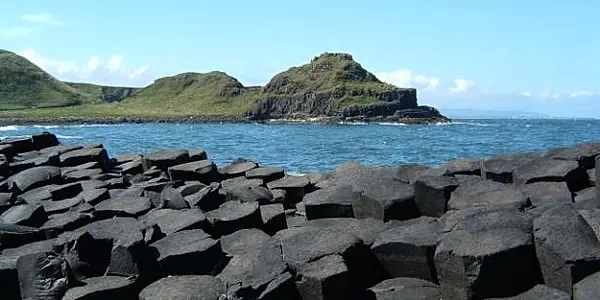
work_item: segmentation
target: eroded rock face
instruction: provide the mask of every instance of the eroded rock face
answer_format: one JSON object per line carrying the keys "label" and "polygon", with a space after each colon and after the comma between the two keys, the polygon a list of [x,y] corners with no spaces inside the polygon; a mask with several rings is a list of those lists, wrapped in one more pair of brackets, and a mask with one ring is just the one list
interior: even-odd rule
{"label": "eroded rock face", "polygon": [[354,162],[344,163],[331,172],[292,177],[279,167],[260,167],[258,162],[242,159],[217,167],[203,150],[172,149],[145,155],[125,155],[109,160],[102,144],[72,147],[56,143],[51,135],[0,143],[0,175],[7,179],[0,185],[0,279],[3,299],[258,299],[262,300],[351,299],[595,299],[600,269],[600,210],[596,185],[598,145],[591,143],[531,154],[511,154],[486,160],[462,159],[434,168],[418,165],[371,167]]}

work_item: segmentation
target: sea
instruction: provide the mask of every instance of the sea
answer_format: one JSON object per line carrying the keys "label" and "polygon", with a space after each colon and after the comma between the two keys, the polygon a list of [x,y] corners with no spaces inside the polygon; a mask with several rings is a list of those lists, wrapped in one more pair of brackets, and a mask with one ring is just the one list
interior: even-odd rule
{"label": "sea", "polygon": [[385,123],[360,123],[327,125],[321,124],[274,124],[262,123],[182,124],[172,123],[124,124],[34,125],[23,126],[11,125],[0,127],[0,139],[22,137],[47,131],[56,134],[62,143],[80,145],[96,143],[102,143],[111,157],[124,153],[138,153],[145,154],[168,148],[203,148],[219,167],[237,158],[246,158],[257,162],[262,166],[281,166],[292,174],[304,174],[312,172],[328,172],[344,162],[355,160],[366,165],[385,166],[413,163],[436,166],[450,160],[465,158],[485,158],[508,153],[538,151],[556,147],[570,146],[589,141],[600,141],[600,120],[586,119],[464,119],[446,123],[423,125],[412,125]]}

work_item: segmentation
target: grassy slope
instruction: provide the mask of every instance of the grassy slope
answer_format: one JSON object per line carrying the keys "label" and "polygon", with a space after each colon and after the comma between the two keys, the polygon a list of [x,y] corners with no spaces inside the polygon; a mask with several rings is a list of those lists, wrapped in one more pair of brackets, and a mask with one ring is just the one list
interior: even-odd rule
{"label": "grassy slope", "polygon": [[[271,81],[263,88],[247,88],[234,78],[222,72],[198,73],[185,73],[156,80],[153,84],[141,89],[118,87],[105,87],[91,84],[75,83],[64,83],[55,79],[25,59],[9,52],[0,51],[0,58],[5,55],[4,60],[0,60],[0,83],[3,79],[9,84],[0,90],[0,117],[46,118],[59,117],[112,117],[127,116],[170,117],[194,115],[199,116],[241,116],[251,108],[257,99],[268,97],[285,97],[309,94],[334,92],[344,96],[334,100],[341,106],[366,105],[376,102],[377,98],[361,95],[366,91],[397,90],[394,86],[380,82],[374,75],[365,70],[347,54],[324,54],[315,58],[308,64],[292,68],[273,77]],[[60,108],[46,108],[6,111],[9,108],[18,108],[31,107],[31,103],[36,103],[38,107],[45,106],[69,106]],[[15,74],[19,80],[14,81]],[[28,107],[22,103],[30,103]]]}
{"label": "grassy slope", "polygon": [[80,92],[66,84],[56,79],[26,59],[22,57],[7,51],[0,50],[0,109],[20,109],[34,107],[52,107],[70,105],[76,105],[84,102],[85,98]]}

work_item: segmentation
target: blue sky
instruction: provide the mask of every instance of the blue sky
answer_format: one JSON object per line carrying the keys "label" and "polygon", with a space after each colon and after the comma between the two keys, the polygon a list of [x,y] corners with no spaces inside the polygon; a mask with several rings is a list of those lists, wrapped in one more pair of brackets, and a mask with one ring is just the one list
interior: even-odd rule
{"label": "blue sky", "polygon": [[133,0],[125,1],[107,0],[95,3],[88,1],[52,1],[31,0],[4,2],[0,14],[0,47],[25,56],[60,79],[116,85],[146,86],[156,78],[188,71],[203,72],[214,70],[225,71],[247,85],[264,84],[275,74],[295,65],[299,65],[324,52],[347,52],[382,80],[398,85],[418,87],[420,103],[442,108],[456,108],[533,111],[558,116],[600,117],[600,38],[597,33],[600,23],[600,2],[592,0],[552,1],[413,0],[329,1],[307,0],[302,1],[188,0],[154,2]]}

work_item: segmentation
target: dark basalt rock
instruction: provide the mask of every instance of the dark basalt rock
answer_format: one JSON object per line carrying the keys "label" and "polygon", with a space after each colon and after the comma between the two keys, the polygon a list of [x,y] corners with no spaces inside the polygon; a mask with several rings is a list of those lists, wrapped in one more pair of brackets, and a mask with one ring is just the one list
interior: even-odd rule
{"label": "dark basalt rock", "polygon": [[264,244],[272,241],[271,237],[264,232],[258,229],[243,229],[235,232],[229,235],[221,237],[221,244],[224,252],[229,256],[240,255],[249,251],[253,250],[260,249]]}
{"label": "dark basalt rock", "polygon": [[285,212],[283,205],[279,203],[275,203],[277,204],[272,204],[260,206],[260,211],[263,222],[263,229],[267,234],[273,235],[279,231],[287,228],[287,224]]}
{"label": "dark basalt rock", "polygon": [[578,282],[590,274],[600,271],[600,243],[592,227],[571,205],[561,205],[548,210],[534,221],[534,234],[537,257],[539,261],[546,285],[563,291],[570,294],[572,289],[572,285]]}
{"label": "dark basalt rock", "polygon": [[297,271],[298,280],[296,284],[302,299],[356,299],[357,291],[353,285],[351,276],[342,256],[336,254],[326,256],[315,261],[301,265]]}
{"label": "dark basalt rock", "polygon": [[218,235],[227,235],[244,228],[262,228],[262,218],[261,216],[258,202],[248,202],[228,201],[223,204],[217,209],[207,213],[207,218],[213,226],[214,233]]}
{"label": "dark basalt rock", "polygon": [[190,161],[196,161],[207,160],[208,158],[207,152],[203,149],[199,148],[195,149],[190,149],[189,151]]}
{"label": "dark basalt rock", "polygon": [[215,164],[209,160],[203,160],[182,164],[174,165],[168,168],[168,172],[171,180],[181,180],[188,181],[192,180],[199,181],[205,184],[209,184],[213,182],[218,182],[220,178]]}
{"label": "dark basalt rock", "polygon": [[571,191],[577,191],[586,187],[587,183],[587,174],[584,170],[579,169],[579,165],[576,161],[562,160],[545,157],[534,159],[523,165],[515,169],[513,173],[514,181],[517,184],[524,184],[538,182],[566,182]]}
{"label": "dark basalt rock", "polygon": [[264,186],[264,181],[261,179],[248,179],[244,177],[240,177],[238,176],[221,181],[221,187],[226,188],[228,188],[238,186]]}
{"label": "dark basalt rock", "polygon": [[419,278],[433,282],[437,282],[437,275],[434,264],[433,258],[437,244],[440,238],[438,231],[437,219],[429,217],[423,217],[416,219],[394,223],[390,229],[380,233],[371,248],[377,258],[392,278],[399,277],[406,277]]}
{"label": "dark basalt rock", "polygon": [[218,170],[221,175],[224,179],[236,177],[243,176],[247,173],[246,172],[256,168],[258,168],[258,164],[252,161],[247,160],[243,159],[239,159],[234,161],[228,165],[223,167]]}
{"label": "dark basalt rock", "polygon": [[444,174],[453,176],[456,175],[472,175],[481,176],[481,168],[483,161],[478,159],[462,159],[458,160],[450,161],[441,165],[440,169],[444,170]]}
{"label": "dark basalt rock", "polygon": [[285,206],[290,206],[303,200],[303,198],[310,184],[308,177],[304,176],[286,176],[279,179],[267,183],[267,187],[270,189],[278,189],[285,190],[286,194],[285,199]]}
{"label": "dark basalt rock", "polygon": [[553,158],[561,160],[572,160],[577,161],[581,169],[587,170],[594,168],[595,164],[595,159],[600,153],[600,143],[596,142],[587,142],[570,147],[558,148],[548,151],[548,155]]}
{"label": "dark basalt rock", "polygon": [[217,209],[220,205],[224,203],[224,199],[223,195],[219,193],[220,183],[214,182],[205,187],[198,192],[185,197],[184,199],[189,203],[190,207],[197,207],[206,212],[211,211]]}
{"label": "dark basalt rock", "polygon": [[155,152],[154,152],[146,156],[147,161],[149,162],[151,166],[155,166],[159,169],[165,171],[170,167],[187,163],[190,161],[189,151],[184,149],[167,149]]}
{"label": "dark basalt rock", "polygon": [[71,231],[91,223],[93,219],[91,214],[84,213],[76,211],[70,211],[64,213],[51,216],[48,221],[43,224],[40,228],[45,234],[47,236],[53,238],[66,231]]}
{"label": "dark basalt rock", "polygon": [[191,209],[176,210],[170,209],[157,209],[151,211],[139,219],[146,227],[150,227],[157,225],[161,232],[167,235],[186,230],[198,229],[209,230],[210,228],[210,224],[203,213],[198,209],[195,208]]}
{"label": "dark basalt rock", "polygon": [[206,187],[206,185],[198,181],[187,181],[181,186],[177,187],[177,189],[181,194],[184,197],[191,195],[198,192],[204,188]]}
{"label": "dark basalt rock", "polygon": [[[537,285],[529,290],[525,292],[513,297],[497,298],[489,298],[486,300],[523,300],[536,299],[559,300],[571,300],[571,296],[568,294],[559,290],[549,287],[545,285]],[[587,299],[585,298],[576,298],[574,299]],[[595,299],[594,297],[589,299]]]}
{"label": "dark basalt rock", "polygon": [[258,300],[275,300],[282,299],[297,300],[301,300],[300,296],[298,293],[293,276],[288,272],[284,272],[271,281],[260,295],[259,294]]}
{"label": "dark basalt rock", "polygon": [[246,171],[245,176],[248,179],[260,179],[267,183],[283,178],[285,176],[285,172],[283,168],[277,167],[259,167]]}
{"label": "dark basalt rock", "polygon": [[52,199],[56,201],[75,197],[80,194],[83,190],[82,186],[80,183],[76,182],[74,183],[70,183],[54,187],[50,189],[50,192]]}
{"label": "dark basalt rock", "polygon": [[535,183],[527,184],[522,187],[523,191],[530,201],[533,206],[538,207],[547,205],[558,204],[571,203],[573,200],[571,193],[566,183],[564,182],[539,182]]}
{"label": "dark basalt rock", "polygon": [[189,208],[190,206],[188,202],[186,202],[181,192],[173,187],[167,187],[163,189],[160,195],[160,200],[161,204],[160,208],[181,209]]}
{"label": "dark basalt rock", "polygon": [[226,288],[224,283],[220,280],[211,276],[200,276],[189,275],[185,276],[172,276],[161,279],[144,288],[139,295],[139,300],[154,300],[177,299],[191,299],[214,300],[222,300],[221,296],[226,295]]}
{"label": "dark basalt rock", "polygon": [[85,202],[90,204],[91,205],[96,205],[105,200],[111,199],[110,198],[110,192],[105,188],[100,188],[96,189],[89,189],[85,190],[81,193],[81,197]]}
{"label": "dark basalt rock", "polygon": [[440,292],[439,287],[431,282],[415,278],[394,278],[383,281],[368,289],[365,299],[382,300],[437,300],[442,299]]}
{"label": "dark basalt rock", "polygon": [[31,136],[32,144],[32,149],[35,150],[39,150],[50,147],[58,146],[59,142],[56,136],[55,135],[48,132],[43,132],[43,133]]}
{"label": "dark basalt rock", "polygon": [[99,203],[95,207],[94,215],[100,218],[110,218],[118,215],[123,217],[132,216],[134,217],[143,215],[151,209],[151,203],[149,199],[145,197],[120,196],[116,198],[112,198]]}
{"label": "dark basalt rock", "polygon": [[137,174],[141,174],[145,172],[147,169],[143,159],[138,159],[136,160],[130,161],[117,166],[120,170],[122,174],[130,174],[134,175]]}
{"label": "dark basalt rock", "polygon": [[222,264],[225,260],[225,256],[222,250],[219,240],[214,240],[202,230],[197,229],[177,232],[167,236],[149,245],[151,252],[157,261],[162,274],[167,275],[216,275],[220,269]]}
{"label": "dark basalt rock", "polygon": [[76,166],[85,164],[91,162],[97,162],[100,166],[101,169],[107,169],[108,155],[106,150],[102,148],[85,148],[81,149],[67,152],[60,155],[60,160],[61,166]]}
{"label": "dark basalt rock", "polygon": [[104,276],[100,277],[94,277],[82,280],[82,285],[76,286],[68,290],[63,297],[62,300],[66,300],[113,299],[133,300],[137,299],[134,287],[134,280],[128,277],[114,276]]}
{"label": "dark basalt rock", "polygon": [[25,244],[31,243],[42,239],[42,234],[37,228],[33,227],[11,224],[0,222],[0,249],[5,248],[15,248]]}
{"label": "dark basalt rock", "polygon": [[448,209],[458,210],[475,206],[497,206],[516,209],[522,209],[529,205],[527,196],[521,190],[514,186],[486,180],[484,181],[473,181],[468,184],[462,184],[452,192],[450,200],[448,202]]}
{"label": "dark basalt rock", "polygon": [[232,186],[234,187],[223,188],[219,191],[224,197],[224,201],[256,202],[257,202],[261,205],[265,205],[273,202],[273,195],[271,191],[261,186]]}
{"label": "dark basalt rock", "polygon": [[12,207],[0,215],[0,222],[8,224],[12,224],[35,227],[39,227],[43,224],[48,220],[48,216],[43,206],[39,205],[21,204]]}
{"label": "dark basalt rock", "polygon": [[416,205],[422,215],[434,217],[440,217],[447,211],[447,204],[450,199],[451,194],[459,185],[458,180],[453,177],[443,176],[422,176],[417,179],[414,184],[414,196]]}
{"label": "dark basalt rock", "polygon": [[[590,300],[597,299],[600,292],[600,271],[586,277],[573,286],[573,299],[580,300]],[[571,299],[569,294],[564,293],[565,295],[564,299]]]}
{"label": "dark basalt rock", "polygon": [[543,153],[521,153],[519,154],[509,154],[498,156],[483,162],[481,166],[481,174],[483,178],[503,183],[513,183],[513,171],[517,168],[536,158],[542,157]]}
{"label": "dark basalt rock", "polygon": [[8,185],[10,189],[14,191],[23,192],[39,187],[51,184],[59,184],[61,180],[61,175],[60,168],[52,166],[43,166],[39,167],[34,167],[30,168],[10,177],[8,180]]}
{"label": "dark basalt rock", "polygon": [[354,217],[352,203],[361,201],[361,193],[354,190],[354,188],[350,185],[341,185],[339,186],[331,186],[306,194],[303,200],[306,208],[306,216],[308,220],[324,218],[350,217]]}
{"label": "dark basalt rock", "polygon": [[17,261],[17,265],[18,277],[20,285],[20,290],[22,299],[40,299],[57,300],[62,299],[68,288],[69,283],[67,262],[63,257],[52,252],[39,252],[20,256]]}

